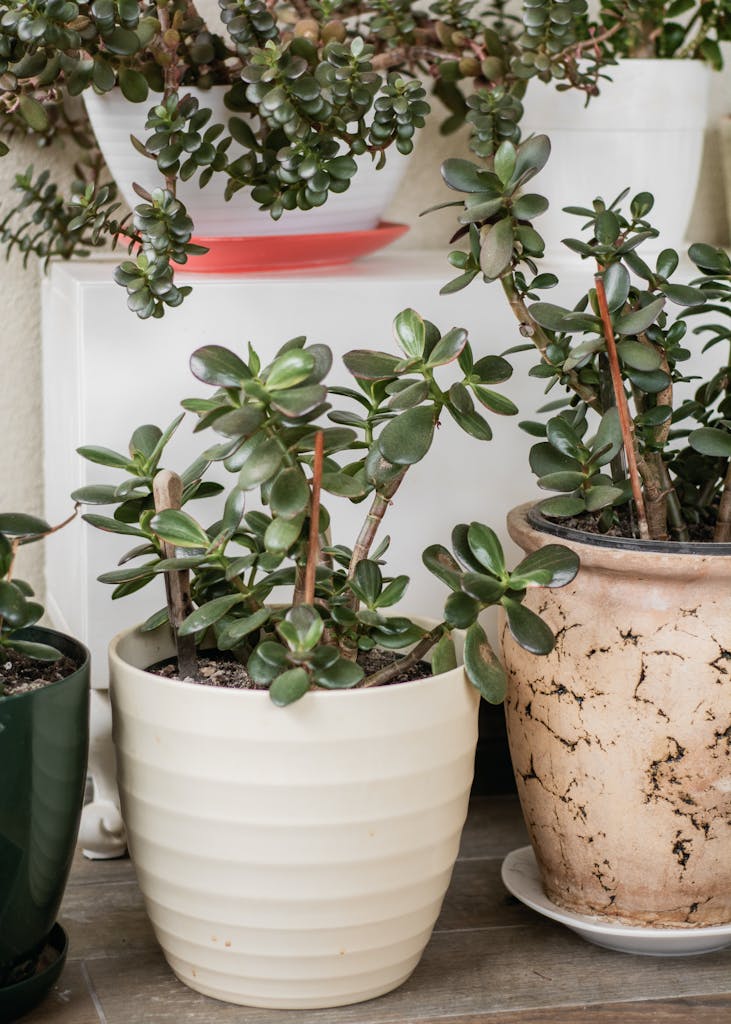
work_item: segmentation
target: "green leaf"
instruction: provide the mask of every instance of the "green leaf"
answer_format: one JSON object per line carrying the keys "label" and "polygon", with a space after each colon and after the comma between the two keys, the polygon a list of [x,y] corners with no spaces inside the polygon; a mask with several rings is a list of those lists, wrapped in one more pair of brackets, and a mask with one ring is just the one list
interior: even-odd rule
{"label": "green leaf", "polygon": [[483,416],[474,410],[460,410],[451,403],[447,406],[450,414],[455,421],[465,432],[479,440],[488,441],[492,439],[492,431],[489,425]]}
{"label": "green leaf", "polygon": [[45,108],[38,100],[26,93],[22,93],[19,98],[18,103],[19,113],[28,126],[35,132],[42,133],[48,130],[50,126],[50,121],[49,116]]}
{"label": "green leaf", "polygon": [[704,303],[707,297],[705,292],[699,288],[695,288],[687,285],[669,284],[662,287],[663,293],[674,303],[686,307],[690,307]]}
{"label": "green leaf", "polygon": [[277,628],[281,636],[292,650],[297,652],[310,651],[320,642],[324,628],[324,624],[316,609],[312,605],[302,604],[291,608]]}
{"label": "green leaf", "polygon": [[353,377],[364,380],[386,380],[397,376],[396,368],[402,361],[388,353],[370,350],[352,350],[343,357],[343,362]]}
{"label": "green leaf", "polygon": [[660,353],[638,341],[627,340],[617,343],[617,352],[621,362],[633,369],[645,372],[653,371],[660,368],[662,361]]}
{"label": "green leaf", "polygon": [[486,701],[495,704],[502,704],[507,688],[507,681],[505,673],[487,638],[485,632],[479,623],[473,623],[466,632],[464,655],[465,671],[470,682]]}
{"label": "green leaf", "polygon": [[492,574],[500,580],[506,573],[503,548],[495,532],[484,524],[474,522],[469,525],[467,536],[469,547],[478,562]]}
{"label": "green leaf", "polygon": [[187,636],[209,627],[225,615],[236,605],[245,600],[244,594],[235,594],[215,598],[198,608],[183,621],[178,630],[179,636]]}
{"label": "green leaf", "polygon": [[491,411],[499,415],[515,415],[519,411],[517,405],[508,398],[492,390],[479,385],[473,385],[473,390],[476,397],[480,403]]}
{"label": "green leaf", "polygon": [[603,454],[597,456],[592,462],[599,467],[609,464],[622,448],[623,441],[618,411],[616,407],[612,407],[603,415],[592,446],[592,452],[600,452],[604,449]]}
{"label": "green leaf", "polygon": [[446,185],[456,191],[475,193],[486,191],[486,174],[478,165],[463,159],[451,158],[444,161],[441,166],[441,173]]}
{"label": "green leaf", "polygon": [[280,467],[283,459],[283,453],[276,440],[267,438],[260,442],[255,434],[256,443],[247,454],[246,460],[241,467],[238,480],[239,487],[245,491],[251,490],[273,477]]}
{"label": "green leaf", "polygon": [[304,516],[300,515],[291,520],[280,517],[276,518],[268,525],[264,534],[264,544],[267,552],[279,555],[285,554],[299,538],[304,520]]}
{"label": "green leaf", "polygon": [[131,68],[120,66],[118,74],[118,78],[121,91],[124,96],[128,101],[136,103],[143,102],[147,99],[149,88],[146,80],[141,73]]}
{"label": "green leaf", "polygon": [[383,581],[381,570],[375,561],[368,559],[362,559],[356,567],[351,585],[354,591],[369,608],[374,606],[381,592]]}
{"label": "green leaf", "polygon": [[665,297],[660,297],[640,309],[618,317],[614,325],[617,333],[621,335],[630,335],[644,332],[654,323],[665,305]]}
{"label": "green leaf", "polygon": [[274,480],[269,497],[269,505],[274,515],[288,519],[292,519],[307,509],[310,501],[310,488],[304,475],[299,467],[290,467],[281,471]]}
{"label": "green leaf", "polygon": [[224,347],[215,345],[209,345],[197,349],[190,358],[190,369],[195,377],[205,383],[218,387],[240,387],[242,382],[251,378],[251,374],[245,363],[232,352]]}
{"label": "green leaf", "polygon": [[[554,588],[562,587],[571,582],[577,574],[580,566],[579,558],[572,550],[562,545],[548,544],[528,555],[510,575],[510,587],[514,590],[521,590],[528,587],[539,585]],[[548,574],[548,580],[544,579],[544,574]]]}
{"label": "green leaf", "polygon": [[130,457],[107,448],[95,446],[83,446],[77,449],[77,453],[89,461],[109,467],[114,468],[128,469],[131,468]]}
{"label": "green leaf", "polygon": [[258,429],[265,417],[263,410],[249,405],[229,411],[216,418],[212,425],[215,432],[225,437],[238,438],[248,438]]}
{"label": "green leaf", "polygon": [[207,548],[210,543],[210,539],[205,531],[189,514],[181,510],[168,509],[155,514],[150,523],[150,527],[158,537],[178,547],[191,548]]}
{"label": "green leaf", "polygon": [[5,513],[0,515],[0,533],[9,536],[43,536],[51,530],[51,526],[44,519],[24,513]]}
{"label": "green leaf", "polygon": [[555,304],[547,302],[537,302],[529,306],[528,310],[532,318],[543,328],[553,331],[559,331],[563,330],[563,323],[565,318],[568,314],[569,310]]}
{"label": "green leaf", "polygon": [[500,144],[494,157],[494,170],[503,185],[507,184],[513,176],[516,167],[517,155],[516,148],[512,142],[506,140]]}
{"label": "green leaf", "polygon": [[384,458],[389,462],[398,466],[415,464],[425,457],[432,443],[435,428],[434,417],[434,407],[430,404],[410,409],[386,423],[378,439],[378,446]]}
{"label": "green leaf", "polygon": [[538,506],[539,511],[544,515],[550,518],[561,518],[575,516],[586,510],[585,499],[578,497],[562,497],[548,498]]}
{"label": "green leaf", "polygon": [[479,601],[484,605],[489,606],[496,604],[505,592],[506,588],[504,583],[481,573],[465,573],[461,584],[465,592]]}
{"label": "green leaf", "polygon": [[460,591],[450,594],[445,603],[444,616],[450,627],[466,628],[475,622],[481,610],[480,602],[466,593]]}
{"label": "green leaf", "polygon": [[459,357],[467,342],[467,331],[462,328],[452,328],[439,340],[430,354],[426,365],[431,368],[436,366],[448,364]]}
{"label": "green leaf", "polygon": [[458,663],[454,641],[450,632],[445,632],[433,648],[431,654],[431,659],[432,675],[437,676],[452,671],[458,667]]}
{"label": "green leaf", "polygon": [[[521,196],[513,203],[512,210],[513,216],[518,220],[531,220],[545,212],[549,206],[548,200],[541,196],[536,194],[527,194]],[[541,287],[534,282],[532,287]]]}
{"label": "green leaf", "polygon": [[624,495],[623,489],[607,485],[599,485],[590,488],[585,494],[585,504],[587,511],[597,511],[612,504]]}
{"label": "green leaf", "polygon": [[327,398],[327,389],[322,385],[306,385],[276,392],[271,399],[272,408],[287,418],[298,419],[319,408]]}
{"label": "green leaf", "polygon": [[715,428],[704,427],[694,430],[688,438],[691,448],[697,452],[704,455],[727,458],[731,457],[731,433]]}
{"label": "green leaf", "polygon": [[462,569],[447,549],[441,545],[436,544],[430,546],[423,552],[422,559],[428,570],[453,590],[459,590],[461,586]]}
{"label": "green leaf", "polygon": [[582,471],[574,471],[570,470],[551,473],[539,477],[538,484],[542,489],[563,492],[572,492],[578,489],[584,483],[585,475]]}
{"label": "green leaf", "polygon": [[26,602],[24,596],[12,582],[5,580],[0,580],[0,617],[12,626],[20,627],[24,624]]}
{"label": "green leaf", "polygon": [[269,391],[274,391],[292,388],[306,380],[314,368],[315,360],[308,352],[295,348],[287,351],[274,360],[266,376],[266,386]]}
{"label": "green leaf", "polygon": [[615,312],[623,307],[627,301],[630,289],[630,275],[622,263],[612,263],[603,274],[603,282],[606,294],[607,302],[610,312]]}
{"label": "green leaf", "polygon": [[392,607],[402,598],[409,584],[410,580],[407,575],[399,575],[386,585],[377,599],[375,603],[376,608]]}
{"label": "green leaf", "polygon": [[551,145],[549,138],[545,135],[535,135],[520,144],[518,148],[516,165],[514,176],[515,181],[521,180],[525,183],[537,174],[545,165],[550,157]]}
{"label": "green leaf", "polygon": [[501,602],[505,610],[510,631],[515,640],[526,650],[537,655],[546,655],[553,649],[555,641],[552,631],[541,618],[523,605],[509,597],[505,596]]}
{"label": "green leaf", "polygon": [[247,665],[247,670],[252,679],[258,684],[267,685],[280,674],[287,660],[287,651],[281,644],[271,641],[263,641],[256,648],[249,659]]}
{"label": "green leaf", "polygon": [[219,650],[230,650],[236,648],[246,636],[260,629],[271,618],[271,610],[267,608],[262,608],[248,616],[231,620],[221,629],[217,637],[217,645]]}
{"label": "green leaf", "polygon": [[310,688],[310,682],[307,672],[301,668],[293,668],[279,675],[272,683],[269,689],[269,695],[272,701],[276,706],[283,707],[300,700]]}
{"label": "green leaf", "polygon": [[507,360],[500,356],[488,355],[478,360],[474,365],[472,371],[472,375],[478,378],[481,384],[488,385],[496,384],[505,382],[512,376],[513,368]]}
{"label": "green leaf", "polygon": [[89,513],[82,515],[82,519],[91,525],[106,532],[133,536],[142,538],[146,538],[145,533],[138,528],[109,517]]}
{"label": "green leaf", "polygon": [[508,270],[512,261],[514,241],[513,227],[511,218],[506,217],[490,227],[481,229],[480,267],[487,280],[495,280]]}
{"label": "green leaf", "polygon": [[424,353],[426,338],[426,328],[423,318],[413,309],[408,308],[400,312],[394,320],[394,329],[396,340],[401,348],[409,358],[421,358]]}
{"label": "green leaf", "polygon": [[365,674],[361,666],[356,663],[340,657],[338,660],[324,668],[317,670],[316,677],[317,684],[328,689],[337,689],[352,688],[362,681]]}
{"label": "green leaf", "polygon": [[581,460],[582,448],[581,438],[563,417],[554,417],[547,423],[547,438],[549,443],[562,454],[571,458]]}
{"label": "green leaf", "polygon": [[39,661],[48,662],[56,661],[63,657],[62,653],[50,645],[34,642],[13,639],[4,641],[5,645],[13,649],[26,656]]}

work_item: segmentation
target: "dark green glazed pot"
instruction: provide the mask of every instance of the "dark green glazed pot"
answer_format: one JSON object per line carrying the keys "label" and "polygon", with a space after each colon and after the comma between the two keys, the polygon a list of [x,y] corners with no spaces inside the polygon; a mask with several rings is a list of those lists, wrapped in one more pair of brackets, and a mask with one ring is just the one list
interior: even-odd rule
{"label": "dark green glazed pot", "polygon": [[25,629],[23,638],[51,644],[81,665],[71,676],[33,692],[0,698],[0,992],[21,979],[23,965],[39,955],[54,925],[73,858],[84,794],[88,748],[89,654],[84,646],[59,632],[40,628]]}

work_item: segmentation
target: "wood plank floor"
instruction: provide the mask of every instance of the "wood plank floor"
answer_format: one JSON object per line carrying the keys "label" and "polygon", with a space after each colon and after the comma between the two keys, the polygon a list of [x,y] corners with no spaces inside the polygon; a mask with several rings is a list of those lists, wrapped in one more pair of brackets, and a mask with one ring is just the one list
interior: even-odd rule
{"label": "wood plank floor", "polygon": [[500,880],[500,862],[508,851],[527,842],[516,798],[509,796],[477,798],[473,801],[452,883],[432,939],[416,972],[404,986],[387,996],[354,1006],[322,1011],[267,1011],[227,1005],[194,993],[174,979],[155,943],[129,860],[89,862],[77,857],[60,918],[70,935],[71,955],[60,981],[43,1004],[23,1020],[33,1024],[343,1024],[590,1024],[731,1024],[731,950],[696,957],[664,959],[614,953],[589,945],[566,929],[530,911],[507,893]]}

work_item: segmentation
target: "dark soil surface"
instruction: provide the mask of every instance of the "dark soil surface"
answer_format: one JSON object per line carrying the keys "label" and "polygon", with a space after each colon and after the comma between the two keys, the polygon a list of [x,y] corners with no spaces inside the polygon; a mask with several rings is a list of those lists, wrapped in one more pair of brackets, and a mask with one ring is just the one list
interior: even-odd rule
{"label": "dark soil surface", "polygon": [[[599,528],[599,513],[586,512],[579,515],[558,520],[552,518],[550,521],[565,527],[597,535],[630,539],[637,539],[639,535],[636,524],[632,519],[628,510],[625,506],[617,511],[618,524],[613,525],[609,530],[604,531]],[[688,524],[690,542],[697,543],[706,543],[713,542],[713,527],[709,524]],[[670,525],[667,541],[674,541],[678,539],[673,533]]]}
{"label": "dark soil surface", "polygon": [[63,679],[75,672],[78,667],[78,663],[66,656],[52,662],[39,661],[11,649],[5,648],[0,651],[0,695],[12,696],[36,690]]}
{"label": "dark soil surface", "polygon": [[[204,657],[200,657],[198,663],[198,678],[185,678],[184,682],[235,689],[262,689],[249,676],[244,666],[226,652],[213,652]],[[358,657],[358,662],[364,670],[366,677],[398,661],[402,656],[395,652],[376,649],[369,652],[362,652]],[[410,667],[390,681],[394,683],[408,682],[431,676],[431,667],[426,661],[421,661]],[[179,679],[176,658],[171,658],[150,666],[146,671],[171,679]]]}

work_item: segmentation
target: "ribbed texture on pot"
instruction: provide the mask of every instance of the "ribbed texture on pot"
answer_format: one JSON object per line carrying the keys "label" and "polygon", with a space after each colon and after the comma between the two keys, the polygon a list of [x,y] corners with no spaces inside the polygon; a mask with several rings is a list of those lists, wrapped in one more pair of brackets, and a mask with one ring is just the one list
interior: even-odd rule
{"label": "ribbed texture on pot", "polygon": [[[358,171],[346,193],[330,195],[323,206],[309,211],[287,210],[279,221],[274,221],[251,200],[248,190],[241,190],[228,203],[223,195],[229,177],[222,174],[215,175],[204,189],[199,188],[197,177],[178,183],[177,194],[184,203],[195,224],[195,236],[214,237],[246,237],[262,235],[292,235],[370,230],[376,227],[406,173],[408,158],[390,150],[386,164],[379,172],[368,155],[357,159]],[[84,97],[88,114],[106,162],[127,203],[133,207],[142,201],[131,186],[135,181],[149,191],[164,186],[164,179],[153,162],[136,151],[130,141],[131,134],[143,141],[151,133],[144,128],[148,112],[160,97],[153,93],[145,103],[131,103],[116,89],[101,95],[88,90]],[[220,123],[227,125],[232,113],[224,106],[223,99],[227,87],[217,86],[206,91],[185,87],[181,94],[191,94],[214,113],[208,125]],[[228,159],[236,159],[245,150],[234,141],[228,151]]]}
{"label": "ribbed texture on pot", "polygon": [[430,936],[448,886],[466,813],[476,739],[477,696],[460,670],[423,681],[365,691],[311,693],[289,709],[274,708],[265,692],[219,690],[164,680],[124,666],[149,664],[170,651],[129,633],[112,646],[112,696],[122,804],[132,855],[155,933],[174,972],[196,990],[236,1003],[283,1008],[302,1008],[346,1004],[379,995],[397,986],[412,972]]}

